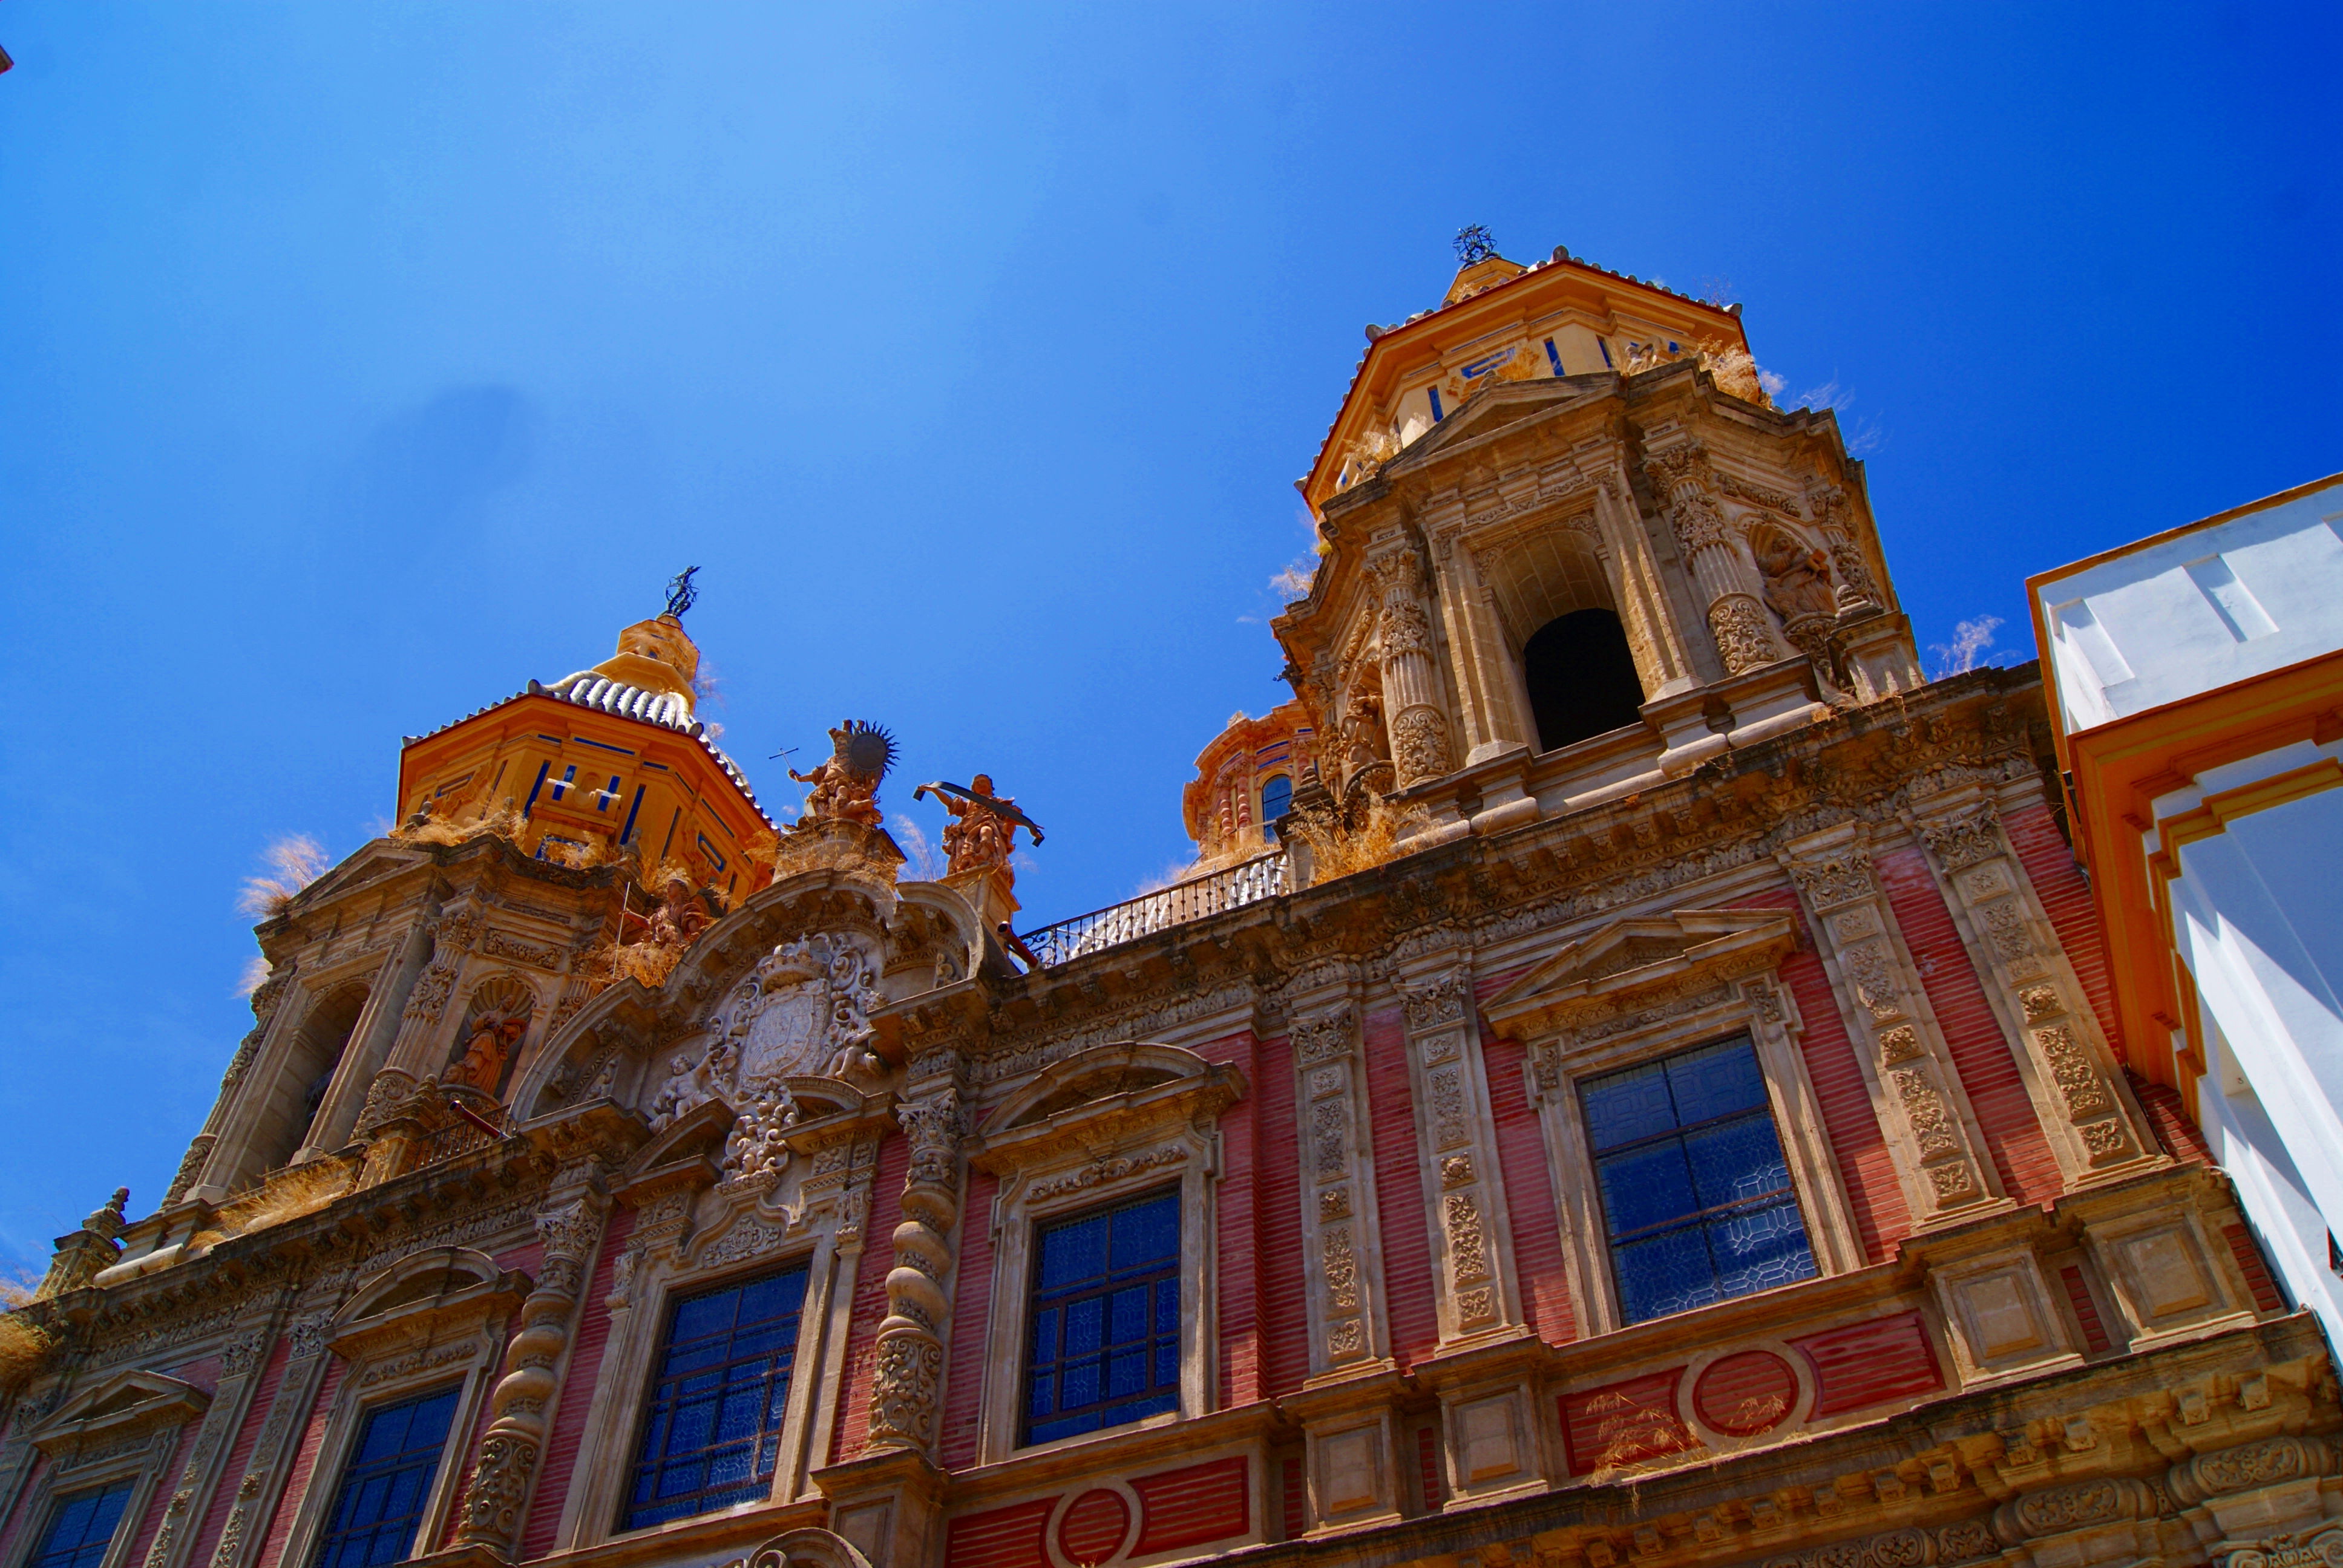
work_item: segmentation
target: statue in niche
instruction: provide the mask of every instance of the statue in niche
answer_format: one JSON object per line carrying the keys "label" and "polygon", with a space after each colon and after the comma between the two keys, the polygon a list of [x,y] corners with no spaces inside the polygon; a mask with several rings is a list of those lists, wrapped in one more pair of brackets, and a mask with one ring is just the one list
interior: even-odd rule
{"label": "statue in niche", "polygon": [[789,769],[791,779],[813,786],[799,828],[822,820],[841,820],[877,829],[884,818],[877,800],[877,789],[896,757],[892,737],[883,729],[850,719],[830,730],[834,754],[808,774]]}
{"label": "statue in niche", "polygon": [[1021,826],[1028,830],[1035,846],[1042,842],[1042,829],[1016,808],[1014,798],[995,795],[991,777],[980,772],[966,789],[938,780],[920,786],[914,792],[914,800],[932,793],[951,817],[940,837],[951,874],[1007,865],[1014,850],[1014,833]]}
{"label": "statue in niche", "polygon": [[1377,693],[1363,688],[1353,691],[1344,708],[1340,730],[1344,749],[1346,781],[1357,779],[1373,768],[1390,764],[1389,744],[1383,723],[1382,700]]}
{"label": "statue in niche", "polygon": [[494,1006],[477,1014],[468,1024],[461,1057],[442,1073],[442,1083],[466,1085],[492,1096],[499,1093],[507,1060],[527,1028],[527,1013],[509,1013]]}

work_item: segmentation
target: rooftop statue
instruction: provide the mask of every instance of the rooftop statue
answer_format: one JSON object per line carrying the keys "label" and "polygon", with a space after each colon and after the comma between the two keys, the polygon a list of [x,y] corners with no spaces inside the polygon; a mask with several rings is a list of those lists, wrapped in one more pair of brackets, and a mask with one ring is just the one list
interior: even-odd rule
{"label": "rooftop statue", "polygon": [[1028,830],[1035,846],[1043,842],[1042,829],[1017,809],[1014,798],[996,796],[990,776],[978,773],[967,788],[941,781],[930,781],[914,789],[915,801],[932,793],[951,817],[940,836],[951,874],[1007,865],[1012,852],[1014,833],[1020,826]]}
{"label": "rooftop statue", "polygon": [[850,719],[829,731],[833,743],[833,755],[809,774],[789,769],[791,779],[815,786],[806,803],[805,822],[824,819],[849,821],[872,829],[881,826],[884,815],[877,802],[876,790],[895,759],[894,742],[887,730]]}

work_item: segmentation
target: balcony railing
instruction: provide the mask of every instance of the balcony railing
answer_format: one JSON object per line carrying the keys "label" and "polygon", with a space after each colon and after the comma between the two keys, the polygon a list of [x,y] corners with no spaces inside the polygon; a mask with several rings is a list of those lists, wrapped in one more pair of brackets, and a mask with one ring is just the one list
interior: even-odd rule
{"label": "balcony railing", "polygon": [[1189,882],[1185,882],[1021,934],[1022,941],[1043,967],[1056,965],[1179,925],[1274,897],[1286,890],[1286,859],[1282,853],[1262,857]]}

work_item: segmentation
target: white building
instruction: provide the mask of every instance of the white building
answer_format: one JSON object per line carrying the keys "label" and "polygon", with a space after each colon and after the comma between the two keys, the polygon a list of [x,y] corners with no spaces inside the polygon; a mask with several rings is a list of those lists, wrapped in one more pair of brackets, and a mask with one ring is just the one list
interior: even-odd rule
{"label": "white building", "polygon": [[2111,981],[2132,1067],[2178,1090],[2237,1192],[2293,1299],[2318,1312],[2334,1344],[2343,1339],[2343,476],[2332,477],[2028,579],[2076,836],[2108,931]]}

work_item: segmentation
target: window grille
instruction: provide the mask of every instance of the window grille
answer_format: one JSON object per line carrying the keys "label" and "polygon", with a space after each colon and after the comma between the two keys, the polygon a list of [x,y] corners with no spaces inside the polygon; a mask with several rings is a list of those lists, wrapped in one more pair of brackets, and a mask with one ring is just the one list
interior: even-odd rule
{"label": "window grille", "polygon": [[408,1559],[439,1466],[460,1387],[451,1386],[369,1411],[343,1473],[317,1561],[319,1568],[372,1568]]}
{"label": "window grille", "polygon": [[641,1443],[621,1527],[631,1531],[766,1498],[775,1473],[808,1276],[803,1265],[683,1298],[674,1307],[649,1402]]}
{"label": "window grille", "polygon": [[1810,1277],[1816,1271],[1754,1048],[1745,1037],[1587,1080],[1581,1091],[1623,1320],[1631,1324]]}
{"label": "window grille", "polygon": [[1179,1198],[1176,1190],[1093,1210],[1037,1228],[1036,1265],[1030,1305],[1031,1345],[1025,1385],[1026,1442],[1036,1443],[1121,1425],[1179,1408],[1181,1302]]}
{"label": "window grille", "polygon": [[107,1487],[71,1494],[57,1500],[39,1546],[26,1568],[96,1568],[104,1560],[130,1496],[131,1483],[126,1481]]}

